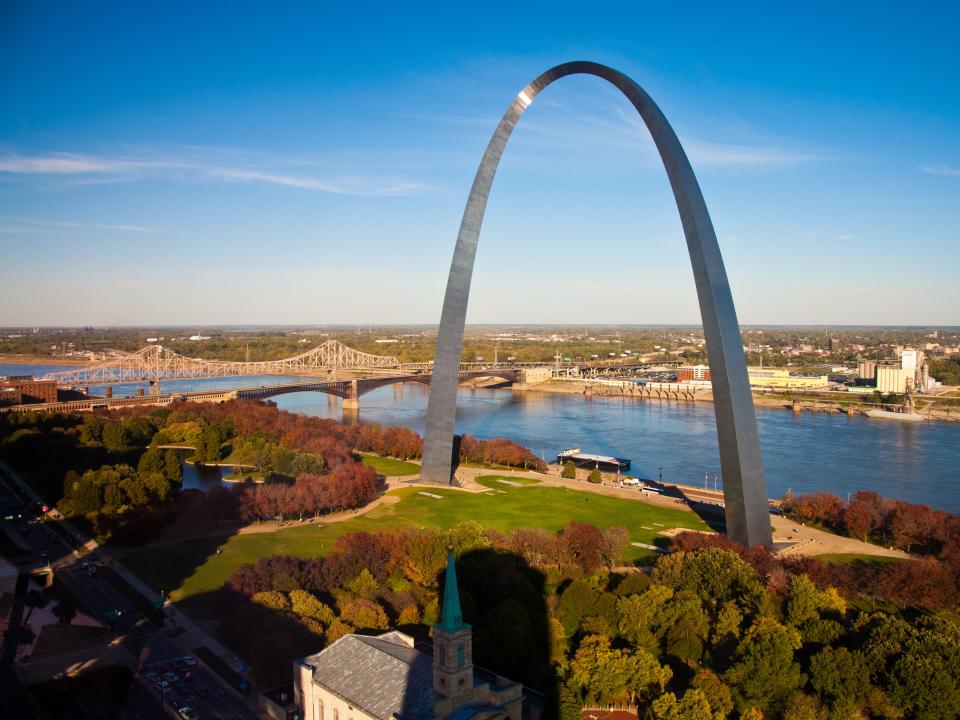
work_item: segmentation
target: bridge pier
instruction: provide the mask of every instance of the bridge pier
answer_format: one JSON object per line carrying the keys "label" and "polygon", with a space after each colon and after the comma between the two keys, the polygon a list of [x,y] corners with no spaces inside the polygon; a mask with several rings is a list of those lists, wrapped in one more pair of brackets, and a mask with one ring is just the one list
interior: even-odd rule
{"label": "bridge pier", "polygon": [[358,380],[354,379],[350,383],[348,387],[347,394],[343,399],[342,404],[342,408],[346,416],[348,411],[354,413],[358,413],[360,408],[359,395]]}

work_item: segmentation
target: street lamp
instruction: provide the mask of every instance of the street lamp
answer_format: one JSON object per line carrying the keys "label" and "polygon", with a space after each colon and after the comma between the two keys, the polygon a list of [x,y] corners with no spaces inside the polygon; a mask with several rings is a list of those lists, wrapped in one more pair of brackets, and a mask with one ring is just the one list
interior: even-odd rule
{"label": "street lamp", "polygon": [[661,485],[662,485],[662,467],[658,467],[658,480]]}

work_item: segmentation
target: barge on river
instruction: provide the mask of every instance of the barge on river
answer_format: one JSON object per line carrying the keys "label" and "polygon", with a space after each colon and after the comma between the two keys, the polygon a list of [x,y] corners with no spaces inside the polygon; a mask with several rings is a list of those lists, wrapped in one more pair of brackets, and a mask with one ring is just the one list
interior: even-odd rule
{"label": "barge on river", "polygon": [[570,448],[559,453],[557,457],[557,464],[562,465],[571,460],[577,468],[590,469],[598,468],[608,472],[624,472],[629,470],[631,463],[630,459],[599,455],[582,452],[580,448]]}

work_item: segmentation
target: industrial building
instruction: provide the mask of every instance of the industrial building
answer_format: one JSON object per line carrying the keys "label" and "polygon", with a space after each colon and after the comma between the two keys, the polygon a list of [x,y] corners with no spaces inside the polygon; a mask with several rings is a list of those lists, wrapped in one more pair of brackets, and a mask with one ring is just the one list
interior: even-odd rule
{"label": "industrial building", "polygon": [[711,381],[710,367],[701,364],[694,366],[682,366],[677,369],[677,382],[704,381]]}
{"label": "industrial building", "polygon": [[[0,376],[0,392],[5,398],[10,397],[7,393],[18,395],[16,402],[8,404],[29,404],[58,402],[56,380],[36,380],[31,376]],[[5,402],[3,398],[0,402]]]}

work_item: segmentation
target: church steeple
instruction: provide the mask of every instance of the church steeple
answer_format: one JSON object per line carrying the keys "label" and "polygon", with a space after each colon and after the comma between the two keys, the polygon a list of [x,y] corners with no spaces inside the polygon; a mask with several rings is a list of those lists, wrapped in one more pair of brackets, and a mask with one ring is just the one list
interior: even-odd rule
{"label": "church steeple", "polygon": [[435,701],[434,717],[446,717],[452,709],[473,697],[472,628],[463,619],[459,595],[453,547],[449,547],[440,621],[433,626],[433,669]]}
{"label": "church steeple", "polygon": [[454,552],[452,547],[448,547],[448,553],[442,610],[440,625],[445,632],[454,633],[468,627],[463,623],[456,572]]}

